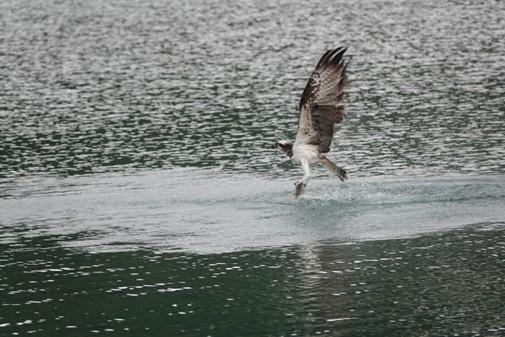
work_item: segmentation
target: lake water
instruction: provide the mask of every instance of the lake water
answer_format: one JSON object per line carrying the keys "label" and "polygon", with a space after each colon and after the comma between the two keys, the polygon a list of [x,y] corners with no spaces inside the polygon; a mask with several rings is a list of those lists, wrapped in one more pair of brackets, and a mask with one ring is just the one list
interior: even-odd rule
{"label": "lake water", "polygon": [[[7,0],[0,2],[0,336],[357,336],[505,336],[505,43],[505,1],[318,1],[310,2],[114,0],[107,1]],[[330,157],[349,171],[348,183],[329,178],[318,168],[303,197],[295,201],[293,184],[303,172],[272,147],[278,139],[295,137],[298,99],[319,56],[328,48],[346,44],[352,56],[346,100],[347,120],[339,128]]]}

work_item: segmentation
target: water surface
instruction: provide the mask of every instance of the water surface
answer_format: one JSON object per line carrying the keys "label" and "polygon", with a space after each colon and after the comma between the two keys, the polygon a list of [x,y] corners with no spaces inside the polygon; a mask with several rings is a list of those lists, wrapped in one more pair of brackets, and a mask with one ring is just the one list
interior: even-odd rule
{"label": "water surface", "polygon": [[[505,272],[505,43],[505,1],[344,1],[278,2],[193,0],[178,2],[161,0],[59,1],[4,0],[0,4],[0,336],[319,336],[505,336]],[[302,172],[272,147],[276,140],[295,136],[298,98],[318,57],[328,48],[348,44],[352,60],[346,97],[347,120],[340,127],[330,157],[349,171],[349,181],[344,184],[327,177],[319,167],[303,198],[295,201],[293,184]]]}

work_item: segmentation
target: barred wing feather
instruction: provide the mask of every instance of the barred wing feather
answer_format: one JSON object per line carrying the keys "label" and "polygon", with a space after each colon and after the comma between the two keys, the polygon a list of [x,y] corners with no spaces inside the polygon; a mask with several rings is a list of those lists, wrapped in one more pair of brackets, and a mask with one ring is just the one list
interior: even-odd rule
{"label": "barred wing feather", "polygon": [[303,92],[299,105],[299,121],[298,130],[295,142],[317,145],[320,153],[324,153],[329,152],[334,133],[334,127],[336,123],[341,123],[344,117],[343,94],[343,90],[346,83],[345,72],[349,58],[344,57],[347,48],[340,47],[335,49],[329,50],[322,56],[310,77]]}

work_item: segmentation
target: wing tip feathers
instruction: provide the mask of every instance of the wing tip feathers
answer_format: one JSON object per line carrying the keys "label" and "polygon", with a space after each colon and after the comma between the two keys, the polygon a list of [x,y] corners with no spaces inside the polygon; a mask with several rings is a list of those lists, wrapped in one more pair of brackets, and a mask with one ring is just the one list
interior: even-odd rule
{"label": "wing tip feathers", "polygon": [[348,49],[348,46],[341,46],[334,49],[328,49],[323,55],[317,65],[316,68],[332,65],[339,65],[341,62],[345,53]]}

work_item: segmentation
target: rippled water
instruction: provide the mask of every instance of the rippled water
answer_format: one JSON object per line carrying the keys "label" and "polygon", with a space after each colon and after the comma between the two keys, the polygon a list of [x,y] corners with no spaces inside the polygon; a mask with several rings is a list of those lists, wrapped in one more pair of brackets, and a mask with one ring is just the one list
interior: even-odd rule
{"label": "rippled water", "polygon": [[[505,25],[503,1],[385,1],[379,0],[294,2],[121,0],[99,1],[0,1],[0,336],[78,336],[101,335],[146,336],[505,336],[505,271]],[[292,183],[302,170],[284,159],[272,145],[277,139],[295,136],[298,100],[314,62],[326,48],[347,44],[353,57],[349,70],[350,83],[345,100],[348,117],[339,129],[331,157],[349,170],[349,183],[341,184],[318,171],[302,200],[294,200]]]}
{"label": "rippled water", "polygon": [[183,3],[158,1],[118,1],[77,2],[53,1],[3,1],[0,8],[2,18],[1,112],[0,172],[5,178],[34,173],[76,174],[150,167],[220,167],[233,171],[285,172],[285,168],[271,146],[276,139],[294,135],[296,128],[296,106],[307,77],[319,56],[326,48],[346,43],[354,58],[349,70],[352,82],[346,98],[349,118],[340,130],[337,147],[339,159],[354,171],[352,175],[403,174],[405,170],[425,173],[460,172],[502,173],[504,169],[505,62],[503,1],[449,1],[442,5],[437,1],[417,3],[372,1],[299,3],[284,1],[273,4],[242,2],[187,1]]}
{"label": "rippled water", "polygon": [[3,254],[0,288],[2,295],[2,322],[0,326],[4,335],[27,334],[78,336],[98,334],[129,336],[147,335],[164,336],[314,336],[319,334],[334,336],[415,336],[423,335],[446,336],[499,336],[505,333],[503,317],[504,286],[503,269],[505,250],[503,224],[488,224],[460,229],[443,234],[433,234],[411,239],[374,241],[351,244],[330,243],[287,247],[277,249],[249,250],[215,255],[171,254],[141,251],[94,254],[80,250],[69,250],[61,246],[61,241],[73,241],[89,234],[47,235],[21,239],[10,245],[0,244]]}

